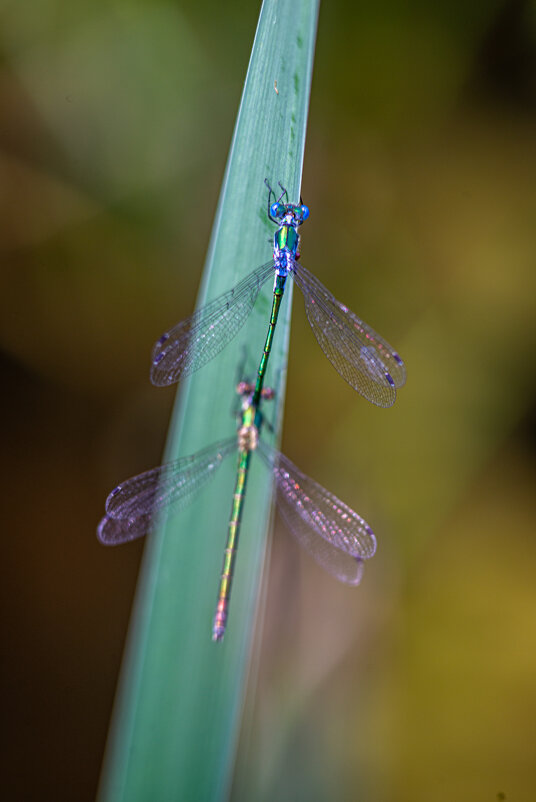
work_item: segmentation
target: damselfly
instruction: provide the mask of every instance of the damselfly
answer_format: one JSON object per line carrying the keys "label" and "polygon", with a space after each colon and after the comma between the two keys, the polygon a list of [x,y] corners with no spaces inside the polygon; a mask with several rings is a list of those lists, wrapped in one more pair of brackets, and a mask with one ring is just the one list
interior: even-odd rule
{"label": "damselfly", "polygon": [[[255,402],[255,385],[241,382],[236,389],[243,401],[238,435],[217,443],[195,454],[158,467],[125,481],[112,491],[106,500],[106,513],[97,530],[98,540],[109,545],[120,544],[144,535],[150,528],[153,515],[165,509],[177,510],[186,505],[201,488],[213,477],[225,458],[238,449],[238,466],[217,604],[212,633],[213,640],[220,641],[224,636],[251,454],[256,449],[273,473],[280,510],[289,528],[297,539],[312,555],[320,565],[342,582],[357,586],[363,573],[363,561],[373,556],[376,549],[376,538],[365,520],[335,496],[304,474],[287,457],[258,439],[263,420],[259,401]],[[261,399],[272,399],[273,391],[266,387],[261,393]]]}
{"label": "damselfly", "polygon": [[299,227],[309,215],[308,206],[288,203],[288,192],[280,185],[282,192],[278,199],[266,180],[268,191],[268,218],[278,226],[274,236],[273,258],[252,272],[231,290],[215,299],[161,336],[154,347],[152,356],[151,379],[155,385],[164,386],[171,384],[199,369],[219,353],[239,331],[251,311],[263,284],[275,272],[271,317],[256,384],[255,399],[259,400],[287,276],[291,275],[303,293],[307,317],[317,340],[325,354],[342,377],[363,396],[378,406],[390,407],[396,399],[396,389],[404,385],[406,377],[405,367],[400,357],[386,341],[338,300],[299,262]]}

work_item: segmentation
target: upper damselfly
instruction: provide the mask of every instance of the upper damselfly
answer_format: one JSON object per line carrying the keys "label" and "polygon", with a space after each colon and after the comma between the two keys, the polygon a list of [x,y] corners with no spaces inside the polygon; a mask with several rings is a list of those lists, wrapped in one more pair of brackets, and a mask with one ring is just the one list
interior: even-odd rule
{"label": "upper damselfly", "polygon": [[271,317],[256,384],[255,401],[259,401],[287,276],[291,275],[303,293],[307,317],[317,340],[325,354],[342,377],[365,398],[381,407],[390,407],[396,399],[396,390],[405,384],[406,373],[403,361],[394,349],[369,326],[331,294],[299,261],[299,226],[309,217],[309,208],[303,204],[289,204],[287,191],[280,185],[282,191],[278,199],[266,180],[268,191],[268,218],[278,226],[274,235],[273,258],[249,274],[231,290],[216,298],[161,336],[154,347],[152,356],[151,379],[155,385],[164,386],[171,384],[199,369],[218,354],[240,330],[252,309],[263,284],[275,272]]}
{"label": "upper damselfly", "polygon": [[269,388],[262,389],[259,400],[255,401],[256,385],[242,382],[236,388],[243,402],[237,436],[221,441],[191,456],[183,457],[127,480],[113,490],[106,500],[106,514],[100,522],[97,533],[99,540],[108,545],[120,544],[144,535],[149,531],[153,517],[162,510],[178,510],[190,502],[194,496],[215,474],[225,458],[238,449],[238,466],[217,604],[212,631],[213,640],[222,641],[226,627],[233,574],[251,455],[256,450],[272,471],[280,510],[290,530],[321,566],[342,582],[357,586],[363,573],[363,561],[373,556],[376,549],[376,540],[372,530],[363,518],[332,494],[300,471],[288,458],[258,438],[264,418],[260,409],[261,399],[273,399],[273,391]]}

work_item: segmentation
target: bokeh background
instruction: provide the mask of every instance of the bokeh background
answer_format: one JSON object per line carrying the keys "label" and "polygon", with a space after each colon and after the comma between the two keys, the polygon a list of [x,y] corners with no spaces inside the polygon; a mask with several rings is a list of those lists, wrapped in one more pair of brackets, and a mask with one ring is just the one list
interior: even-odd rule
{"label": "bokeh background", "polygon": [[[536,544],[534,363],[536,288],[536,5],[522,0],[364,3],[333,0],[321,8],[302,194],[313,213],[303,232],[302,260],[332,291],[399,348],[408,366],[408,381],[392,410],[374,409],[338,379],[311,336],[299,297],[295,297],[283,449],[299,466],[367,517],[378,534],[379,548],[359,590],[340,587],[305,557],[276,522],[257,681],[251,683],[233,793],[235,800],[365,800],[375,802],[534,800],[536,796]],[[94,799],[143,543],[105,550],[94,537],[105,496],[118,480],[159,463],[174,393],[149,386],[148,367],[151,344],[164,328],[192,312],[258,14],[258,5],[247,2],[165,2],[40,0],[31,4],[4,2],[0,10],[0,297],[3,536],[3,708],[2,787],[7,799],[72,801]]]}

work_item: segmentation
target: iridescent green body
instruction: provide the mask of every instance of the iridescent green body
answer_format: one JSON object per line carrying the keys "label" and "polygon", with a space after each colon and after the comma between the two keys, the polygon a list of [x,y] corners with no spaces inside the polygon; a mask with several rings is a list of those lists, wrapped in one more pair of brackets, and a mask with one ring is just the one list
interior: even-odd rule
{"label": "iridescent green body", "polygon": [[294,254],[296,253],[299,241],[299,236],[295,227],[291,225],[281,225],[275,234],[275,244],[280,251],[287,250]]}
{"label": "iridescent green body", "polygon": [[252,401],[253,405],[257,406],[259,402],[261,394],[274,335],[281,303],[283,297],[286,279],[286,275],[276,275],[275,283],[273,293],[273,297],[271,315],[263,352],[259,365],[255,389]]}

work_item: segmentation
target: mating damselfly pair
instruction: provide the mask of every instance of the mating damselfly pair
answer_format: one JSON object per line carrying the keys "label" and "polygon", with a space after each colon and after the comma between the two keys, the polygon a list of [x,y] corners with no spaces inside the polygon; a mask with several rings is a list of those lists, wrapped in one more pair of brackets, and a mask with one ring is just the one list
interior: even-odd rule
{"label": "mating damselfly pair", "polygon": [[290,529],[324,567],[342,581],[357,585],[361,577],[363,562],[374,554],[376,543],[372,530],[361,517],[326,490],[307,477],[283,455],[258,440],[262,422],[261,399],[271,397],[272,390],[262,390],[287,276],[291,274],[303,293],[307,316],[316,338],[325,354],[342,377],[363,396],[378,406],[387,407],[394,403],[397,389],[405,383],[405,366],[396,351],[369,326],[336,299],[299,261],[299,227],[309,215],[309,209],[303,204],[290,204],[284,187],[278,199],[266,180],[268,188],[268,218],[278,226],[275,233],[272,259],[252,272],[233,289],[212,301],[163,335],[153,349],[151,380],[158,386],[169,385],[194,372],[216,356],[234,337],[245,322],[265,281],[275,272],[271,316],[255,385],[241,384],[242,416],[237,438],[223,441],[196,454],[159,467],[124,482],[108,496],[105,515],[98,528],[99,539],[106,544],[122,543],[147,533],[153,517],[159,510],[179,508],[211,477],[224,458],[238,447],[239,456],[236,483],[213,630],[213,640],[222,640],[225,630],[234,566],[251,453],[256,449],[273,471],[281,509]]}

